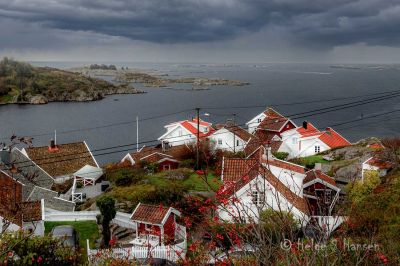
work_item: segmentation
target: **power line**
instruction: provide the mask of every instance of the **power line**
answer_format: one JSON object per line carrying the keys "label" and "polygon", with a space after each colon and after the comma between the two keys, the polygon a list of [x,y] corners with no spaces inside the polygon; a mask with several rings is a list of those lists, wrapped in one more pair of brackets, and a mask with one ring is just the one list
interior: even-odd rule
{"label": "power line", "polygon": [[[137,143],[131,143],[133,144],[128,144],[118,145],[116,146],[93,150],[92,152],[101,151],[107,150],[121,148],[136,145]],[[59,157],[64,157],[72,155],[77,155],[76,153],[72,153],[72,154],[61,155],[57,156],[45,157],[37,159],[36,161],[44,160],[49,159],[53,159]],[[119,151],[108,152],[110,153],[97,154],[96,156],[106,155],[114,153],[120,153],[118,152],[128,151],[125,149],[123,150]],[[159,140],[148,140],[150,141],[145,141],[138,143],[140,144],[145,144],[152,143]],[[296,117],[299,118],[306,117],[310,116],[309,112],[302,112],[304,113],[308,113],[308,115]],[[385,100],[386,98],[377,97],[379,98],[375,100]],[[185,134],[187,135],[182,135],[185,136],[190,136],[193,134]],[[169,139],[173,139],[177,137],[172,137],[170,138],[166,138]],[[339,108],[340,109],[330,110],[331,111],[335,111],[341,109]],[[367,99],[367,101],[374,100],[372,99]],[[76,160],[76,158],[72,158],[74,159],[68,159],[71,160]],[[58,161],[54,161],[50,163],[53,163]],[[327,107],[330,108],[334,108],[332,107]],[[237,125],[235,126],[239,126],[241,125]],[[368,102],[363,103],[364,104]],[[172,143],[174,142],[169,142]],[[25,161],[28,162],[30,161]]]}
{"label": "power line", "polygon": [[[312,103],[329,102],[343,100],[358,98],[371,96],[378,95],[387,94],[397,92],[399,92],[398,88],[397,90],[392,90],[384,92],[381,92],[366,94],[355,96],[344,97],[330,98],[326,98],[318,99],[307,101],[295,102],[287,103],[269,104],[269,106],[275,107],[284,106],[288,106],[304,104]],[[264,105],[257,105],[241,106],[221,107],[204,107],[202,108],[210,110],[215,109],[245,109],[260,108],[264,108],[268,105],[262,104]]]}
{"label": "power line", "polygon": [[[99,126],[83,128],[67,130],[65,131],[57,131],[57,134],[66,134],[78,132],[86,131],[104,128],[112,127],[130,124],[134,124],[138,121],[134,120],[128,120],[130,121],[125,121],[114,123]],[[161,118],[174,115],[183,113],[195,110],[193,109],[185,109],[187,110],[183,110],[171,113],[160,115],[145,118],[137,120],[140,122],[146,121],[154,119]],[[42,133],[31,135],[30,136],[30,137],[34,137],[49,136],[54,134],[53,132],[51,133]],[[8,138],[0,138],[5,140]]]}

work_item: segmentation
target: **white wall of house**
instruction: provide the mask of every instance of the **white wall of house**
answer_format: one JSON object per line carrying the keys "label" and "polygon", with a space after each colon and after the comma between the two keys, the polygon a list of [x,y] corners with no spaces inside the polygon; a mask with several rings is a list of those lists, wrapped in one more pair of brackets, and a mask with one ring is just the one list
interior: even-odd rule
{"label": "white wall of house", "polygon": [[246,124],[248,128],[248,132],[252,134],[255,132],[260,123],[264,120],[266,116],[263,111],[263,113],[261,113],[246,123]]}
{"label": "white wall of house", "polygon": [[[277,211],[284,211],[292,213],[295,218],[302,222],[302,224],[309,220],[305,214],[295,207],[261,176],[259,176],[247,184],[232,196],[238,198],[240,202],[233,204],[229,204],[223,207],[221,205],[217,210],[217,214],[222,221],[233,222],[235,217],[242,217],[248,221],[254,220],[252,221],[259,222],[260,211],[271,208]],[[257,193],[259,199],[264,199],[264,203],[259,200],[258,204],[252,200],[256,199],[253,193]],[[265,193],[263,198],[261,192]]]}
{"label": "white wall of house", "polygon": [[212,141],[214,149],[219,150],[221,150],[233,152],[243,151],[247,143],[247,142],[243,140],[239,137],[238,136],[234,136],[234,134],[228,130],[224,128],[221,128],[215,132],[210,136],[209,137],[210,141]]}
{"label": "white wall of house", "polygon": [[193,143],[196,141],[197,137],[182,126],[179,124],[172,128],[168,128],[168,131],[163,136],[159,138],[160,141],[164,143],[168,142],[170,146],[178,146],[180,145]]}
{"label": "white wall of house", "polygon": [[300,134],[296,133],[292,130],[288,130],[290,131],[285,132],[281,135],[282,137],[282,144],[279,149],[280,152],[285,152],[289,153],[288,158],[303,157],[311,156],[330,149],[330,147],[328,146],[317,137],[319,136],[313,136],[305,138],[302,138]]}

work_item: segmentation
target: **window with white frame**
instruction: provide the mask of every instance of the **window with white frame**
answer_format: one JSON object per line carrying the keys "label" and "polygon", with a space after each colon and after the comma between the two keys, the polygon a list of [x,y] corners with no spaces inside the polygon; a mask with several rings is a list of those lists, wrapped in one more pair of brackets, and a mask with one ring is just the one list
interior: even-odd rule
{"label": "window with white frame", "polygon": [[320,146],[315,146],[315,153],[320,153]]}
{"label": "window with white frame", "polygon": [[258,118],[257,121],[259,123],[261,123],[262,119],[260,118]]}
{"label": "window with white frame", "polygon": [[222,145],[222,139],[219,138],[217,141],[218,145]]}
{"label": "window with white frame", "polygon": [[261,192],[257,190],[253,190],[252,193],[252,203],[256,205],[260,205],[264,203],[264,200],[265,196],[264,192]]}
{"label": "window with white frame", "polygon": [[297,137],[293,137],[292,140],[292,144],[294,145],[298,143],[298,138]]}
{"label": "window with white frame", "polygon": [[183,133],[182,130],[179,130],[179,136],[181,137]]}
{"label": "window with white frame", "polygon": [[239,146],[240,145],[240,141],[238,140],[236,140],[236,146]]}

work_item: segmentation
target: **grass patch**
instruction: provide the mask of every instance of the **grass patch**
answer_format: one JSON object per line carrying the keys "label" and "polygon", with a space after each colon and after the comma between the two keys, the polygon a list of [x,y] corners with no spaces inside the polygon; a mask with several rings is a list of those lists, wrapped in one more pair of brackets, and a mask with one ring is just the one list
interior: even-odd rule
{"label": "grass patch", "polygon": [[323,159],[323,155],[313,155],[311,156],[299,158],[292,160],[293,163],[299,164],[311,169],[312,168],[314,168],[316,162],[317,163],[328,163],[330,162]]}
{"label": "grass patch", "polygon": [[199,175],[195,173],[191,175],[188,179],[184,180],[183,183],[185,185],[189,185],[191,186],[193,190],[199,191],[203,191],[216,190],[220,187],[221,183],[220,177],[216,177],[214,173],[210,172],[207,176],[207,183],[204,176],[199,176]]}
{"label": "grass patch", "polygon": [[86,252],[86,239],[89,239],[90,247],[93,248],[96,240],[99,238],[99,234],[98,227],[96,223],[96,221],[70,221],[54,222],[49,221],[45,222],[45,234],[49,234],[54,227],[61,225],[70,225],[74,227],[75,229],[79,234],[79,245],[81,249],[83,248]]}

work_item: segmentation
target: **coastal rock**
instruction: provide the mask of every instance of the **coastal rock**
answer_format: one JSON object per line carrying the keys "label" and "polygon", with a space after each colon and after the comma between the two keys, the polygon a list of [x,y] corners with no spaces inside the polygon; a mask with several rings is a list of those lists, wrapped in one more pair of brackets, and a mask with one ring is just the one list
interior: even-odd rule
{"label": "coastal rock", "polygon": [[349,182],[355,180],[361,176],[361,166],[358,162],[358,164],[353,164],[345,166],[337,170],[336,169],[335,177],[338,178],[340,178],[349,181]]}
{"label": "coastal rock", "polygon": [[29,100],[29,103],[34,104],[44,104],[48,103],[48,99],[45,96],[41,95],[34,95],[36,96],[32,96]]}

